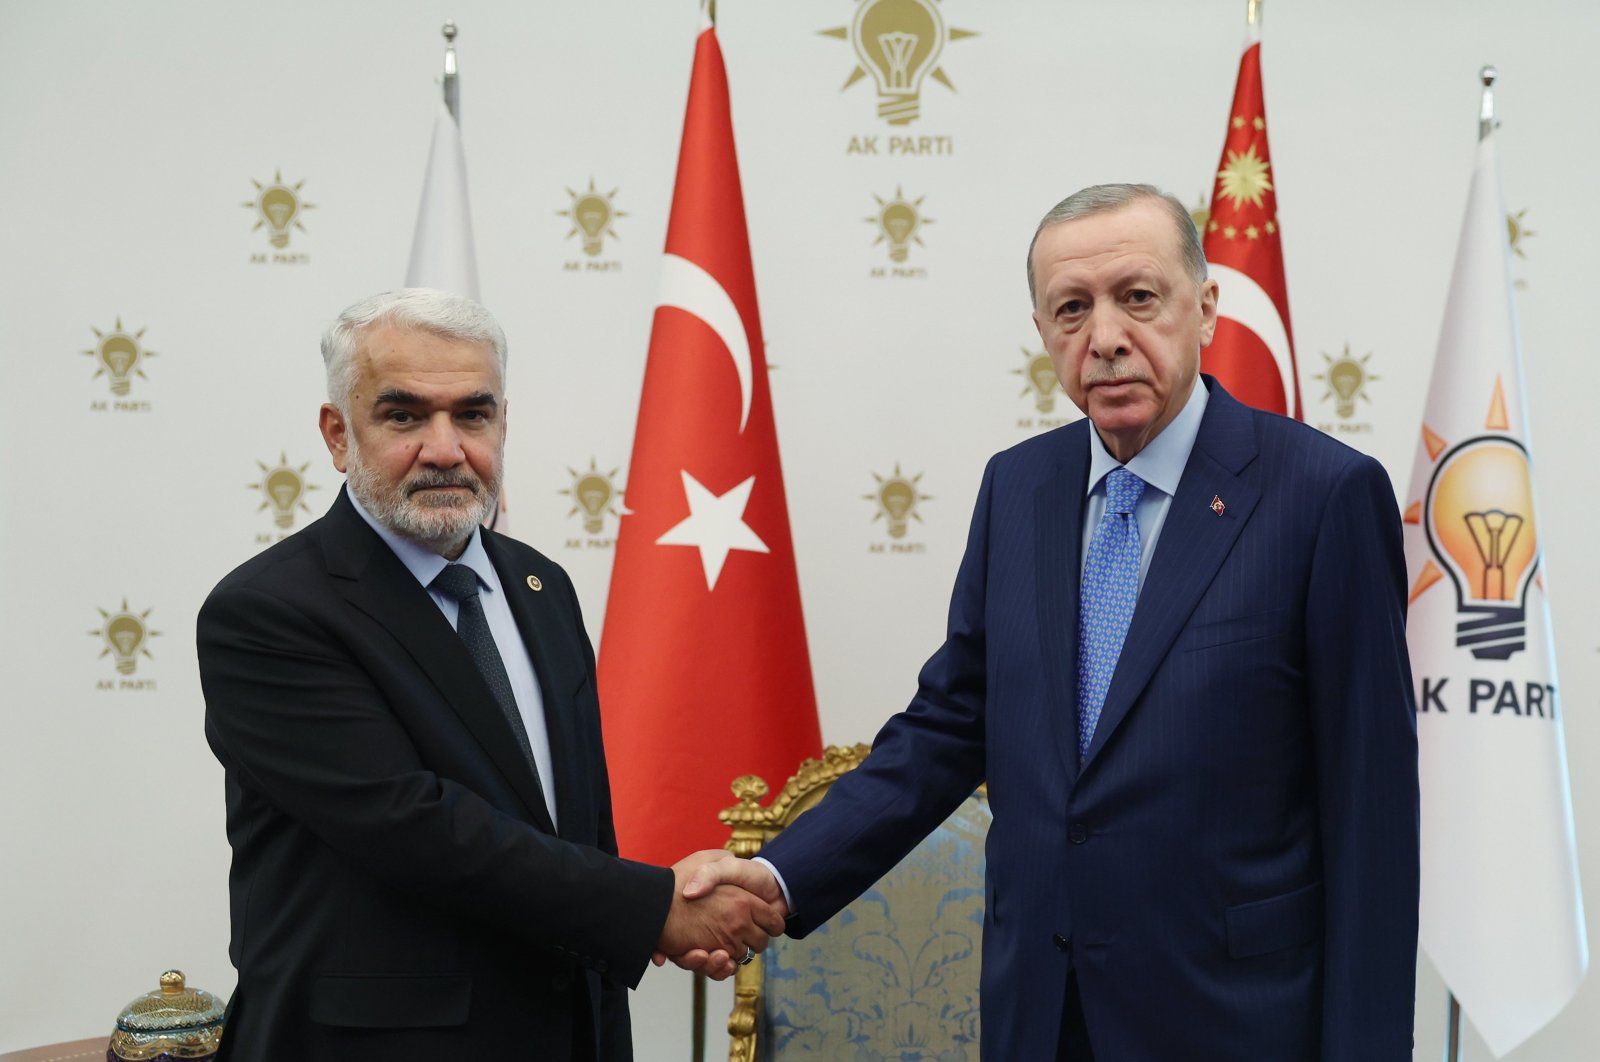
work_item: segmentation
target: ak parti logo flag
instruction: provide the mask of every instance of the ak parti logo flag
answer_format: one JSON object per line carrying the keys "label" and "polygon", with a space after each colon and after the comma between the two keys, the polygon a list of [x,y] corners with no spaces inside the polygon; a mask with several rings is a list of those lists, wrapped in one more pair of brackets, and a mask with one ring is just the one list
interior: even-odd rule
{"label": "ak parti logo flag", "polygon": [[1422,803],[1420,943],[1494,1056],[1502,1057],[1542,1028],[1575,997],[1588,966],[1587,940],[1549,603],[1523,367],[1511,287],[1506,217],[1502,203],[1492,121],[1485,118],[1408,494],[1405,547],[1412,582],[1407,637],[1416,682]]}
{"label": "ak parti logo flag", "polygon": [[704,15],[696,49],[676,182],[599,658],[599,686],[619,848],[626,857],[668,865],[693,850],[721,846],[727,835],[716,814],[735,802],[728,785],[737,775],[757,774],[779,787],[805,757],[820,755],[821,743],[734,143],[725,68],[713,24]]}
{"label": "ak parti logo flag", "polygon": [[1213,342],[1202,353],[1202,370],[1215,376],[1231,394],[1250,406],[1303,419],[1289,311],[1274,174],[1269,153],[1260,61],[1259,8],[1253,4],[1225,141],[1216,175],[1210,213],[1201,236],[1210,274],[1219,284],[1219,317]]}

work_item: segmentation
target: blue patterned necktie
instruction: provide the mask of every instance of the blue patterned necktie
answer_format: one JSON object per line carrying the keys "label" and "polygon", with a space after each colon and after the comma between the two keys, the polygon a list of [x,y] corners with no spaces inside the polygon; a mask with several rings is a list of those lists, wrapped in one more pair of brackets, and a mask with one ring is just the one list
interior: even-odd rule
{"label": "blue patterned necktie", "polygon": [[1078,659],[1078,744],[1080,764],[1086,758],[1137,601],[1141,543],[1134,510],[1147,484],[1123,467],[1117,467],[1106,476],[1106,509],[1091,538],[1083,570],[1080,600]]}

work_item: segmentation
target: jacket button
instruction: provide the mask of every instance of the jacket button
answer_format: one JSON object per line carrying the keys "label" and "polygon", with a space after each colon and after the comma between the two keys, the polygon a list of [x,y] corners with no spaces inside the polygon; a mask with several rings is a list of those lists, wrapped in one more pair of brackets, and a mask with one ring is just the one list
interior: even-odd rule
{"label": "jacket button", "polygon": [[1059,951],[1066,952],[1070,950],[1070,939],[1060,934],[1053,934],[1052,939],[1053,944]]}
{"label": "jacket button", "polygon": [[1086,842],[1089,836],[1087,827],[1081,823],[1073,823],[1069,830],[1069,840],[1074,844],[1082,844]]}

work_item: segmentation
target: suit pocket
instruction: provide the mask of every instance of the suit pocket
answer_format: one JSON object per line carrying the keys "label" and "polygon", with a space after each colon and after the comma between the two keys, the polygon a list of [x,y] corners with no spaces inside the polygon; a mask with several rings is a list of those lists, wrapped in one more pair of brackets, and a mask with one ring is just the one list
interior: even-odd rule
{"label": "suit pocket", "polygon": [[1190,629],[1181,639],[1178,647],[1185,651],[1196,650],[1286,634],[1289,619],[1288,608],[1280,608],[1203,624]]}
{"label": "suit pocket", "polygon": [[311,988],[310,1016],[313,1021],[326,1025],[359,1028],[409,1028],[446,1027],[464,1024],[470,1012],[471,977],[466,975],[404,976],[324,974],[315,978]]}
{"label": "suit pocket", "polygon": [[1256,956],[1315,941],[1322,936],[1324,916],[1323,885],[1319,882],[1282,895],[1231,907],[1225,912],[1229,955],[1235,959]]}

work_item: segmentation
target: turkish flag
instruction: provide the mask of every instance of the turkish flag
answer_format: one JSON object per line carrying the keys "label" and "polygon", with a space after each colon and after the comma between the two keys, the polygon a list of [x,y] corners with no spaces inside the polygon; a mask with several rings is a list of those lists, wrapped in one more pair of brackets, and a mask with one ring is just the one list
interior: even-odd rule
{"label": "turkish flag", "polygon": [[728,834],[717,813],[735,802],[728,785],[737,775],[759,774],[776,790],[806,757],[820,755],[821,742],[762,339],[722,55],[710,20],[703,20],[696,51],[663,264],[600,652],[598,677],[619,847],[625,857],[670,865],[693,850],[721,846]]}
{"label": "turkish flag", "polygon": [[1212,277],[1219,282],[1219,318],[1213,343],[1202,352],[1202,370],[1216,376],[1232,395],[1255,407],[1303,419],[1289,311],[1276,198],[1276,182],[1270,159],[1260,65],[1259,22],[1250,24],[1202,245]]}

